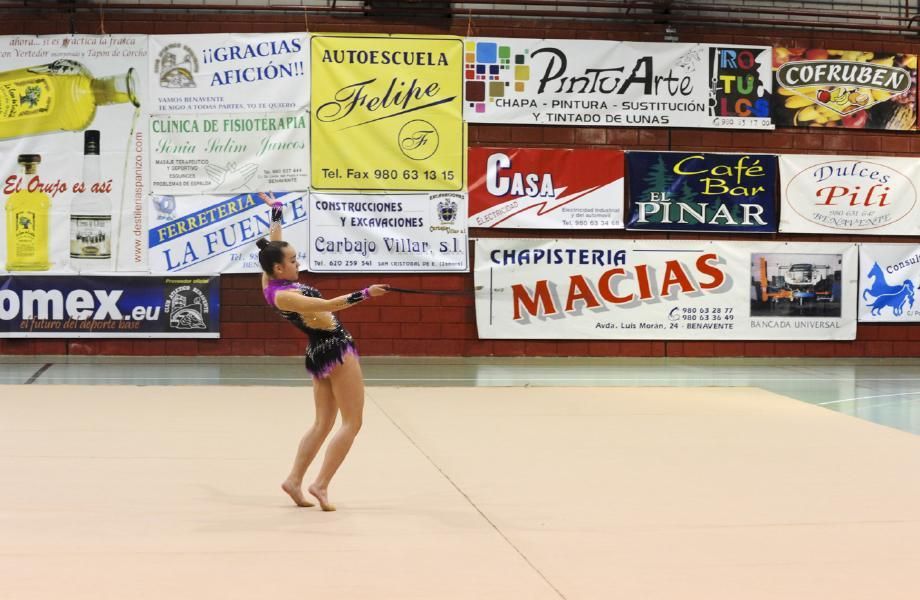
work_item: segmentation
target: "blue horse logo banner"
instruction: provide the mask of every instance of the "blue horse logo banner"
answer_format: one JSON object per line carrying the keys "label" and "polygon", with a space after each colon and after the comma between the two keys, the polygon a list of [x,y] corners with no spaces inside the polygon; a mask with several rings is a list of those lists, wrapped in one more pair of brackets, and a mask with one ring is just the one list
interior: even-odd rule
{"label": "blue horse logo banner", "polygon": [[860,249],[860,263],[858,321],[863,322],[887,322],[920,321],[920,305],[915,303],[916,290],[920,281],[920,246],[909,244],[861,244]]}

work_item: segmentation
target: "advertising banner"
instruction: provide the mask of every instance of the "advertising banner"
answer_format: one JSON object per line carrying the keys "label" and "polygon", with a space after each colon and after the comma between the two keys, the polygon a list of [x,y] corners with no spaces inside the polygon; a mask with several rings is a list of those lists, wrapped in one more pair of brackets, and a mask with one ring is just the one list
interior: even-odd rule
{"label": "advertising banner", "polygon": [[860,244],[859,249],[860,266],[859,277],[858,321],[863,322],[920,322],[920,306],[915,304],[915,296],[920,280],[920,245],[910,244]]}
{"label": "advertising banner", "polygon": [[0,36],[0,182],[0,198],[5,206],[4,226],[0,228],[0,272],[49,272],[56,273],[134,271],[147,270],[146,249],[143,243],[146,146],[145,133],[147,37],[140,35],[70,36]]}
{"label": "advertising banner", "polygon": [[830,127],[864,129],[906,130],[917,129],[917,55],[901,53],[773,47],[774,91],[772,116],[777,127]]}
{"label": "advertising banner", "polygon": [[856,327],[857,250],[854,244],[803,244],[648,240],[569,240],[484,238],[476,240],[475,255],[476,317],[480,339],[540,339],[837,340],[855,339]]}
{"label": "advertising banner", "polygon": [[657,152],[628,152],[630,191],[629,229],[729,232],[773,232],[777,231],[775,186],[776,172],[776,155]]}
{"label": "advertising banner", "polygon": [[[156,272],[189,274],[202,273],[258,273],[262,270],[258,262],[258,250],[255,243],[260,237],[267,237],[270,226],[270,208],[254,194],[241,194],[234,196],[151,196],[151,224],[148,234],[148,240],[151,269]],[[284,204],[283,215],[283,239],[295,247],[302,265],[306,265],[308,197],[307,193],[275,193],[275,197]]]}
{"label": "advertising banner", "polygon": [[75,338],[79,337],[158,338],[219,338],[219,299],[220,283],[218,277],[180,278],[145,276],[0,275],[0,337],[15,338]]}
{"label": "advertising banner", "polygon": [[583,149],[485,148],[469,148],[469,178],[470,225],[474,227],[523,228],[609,229],[623,227],[624,182],[624,152],[617,150]]}
{"label": "advertising banner", "polygon": [[465,42],[465,117],[468,122],[582,126],[640,126],[771,129],[770,104],[772,86],[770,47],[722,46],[700,44],[624,42],[593,40],[560,40],[468,38]]}
{"label": "advertising banner", "polygon": [[151,113],[178,115],[184,114],[293,112],[308,109],[310,77],[307,33],[245,33],[150,36],[149,80],[151,84]]}
{"label": "advertising banner", "polygon": [[462,118],[462,42],[461,38],[442,36],[368,36],[316,35],[311,40],[313,66],[311,144],[313,188],[340,190],[464,190],[466,148],[465,125]]}
{"label": "advertising banner", "polygon": [[309,230],[310,234],[309,271],[318,272],[468,272],[467,196],[462,193],[441,192],[425,194],[351,195],[312,193],[310,199]]}
{"label": "advertising banner", "polygon": [[186,194],[251,192],[272,189],[309,190],[309,117],[305,112],[292,113],[216,115],[212,118],[197,115],[185,116],[152,116],[150,122],[151,157],[150,171],[151,189],[154,194]]}
{"label": "advertising banner", "polygon": [[914,158],[825,156],[813,155],[782,155],[779,159],[781,180],[781,215],[779,228],[780,232],[885,235],[920,235],[920,209],[918,209],[917,184],[920,180],[920,167]]}

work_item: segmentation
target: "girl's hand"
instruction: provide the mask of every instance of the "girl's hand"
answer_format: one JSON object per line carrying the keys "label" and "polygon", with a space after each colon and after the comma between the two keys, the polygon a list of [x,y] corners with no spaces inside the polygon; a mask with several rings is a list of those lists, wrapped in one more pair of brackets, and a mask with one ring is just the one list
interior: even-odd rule
{"label": "girl's hand", "polygon": [[370,297],[376,297],[381,296],[389,292],[389,285],[385,284],[375,284],[368,287]]}
{"label": "girl's hand", "polygon": [[275,197],[272,192],[267,193],[261,192],[258,193],[259,198],[263,200],[267,205],[271,206],[279,202]]}

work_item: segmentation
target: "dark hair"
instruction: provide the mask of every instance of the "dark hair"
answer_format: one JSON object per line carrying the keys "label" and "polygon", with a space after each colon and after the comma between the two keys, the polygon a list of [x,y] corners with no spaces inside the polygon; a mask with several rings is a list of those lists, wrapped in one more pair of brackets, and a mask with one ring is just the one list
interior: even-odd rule
{"label": "dark hair", "polygon": [[283,249],[289,245],[286,241],[270,241],[264,238],[260,238],[256,243],[260,250],[259,255],[259,262],[265,273],[272,277],[274,265],[282,262],[284,257],[283,253]]}

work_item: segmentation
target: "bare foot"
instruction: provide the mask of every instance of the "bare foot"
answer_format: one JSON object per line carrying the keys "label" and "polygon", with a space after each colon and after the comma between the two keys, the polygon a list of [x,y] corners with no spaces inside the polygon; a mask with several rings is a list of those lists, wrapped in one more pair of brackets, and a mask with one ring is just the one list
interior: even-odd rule
{"label": "bare foot", "polygon": [[323,511],[334,511],[337,509],[333,504],[329,503],[326,489],[320,488],[314,484],[308,487],[308,492],[317,499]]}
{"label": "bare foot", "polygon": [[300,507],[311,507],[315,505],[305,498],[300,487],[286,480],[281,485],[282,490],[289,495],[296,505]]}

